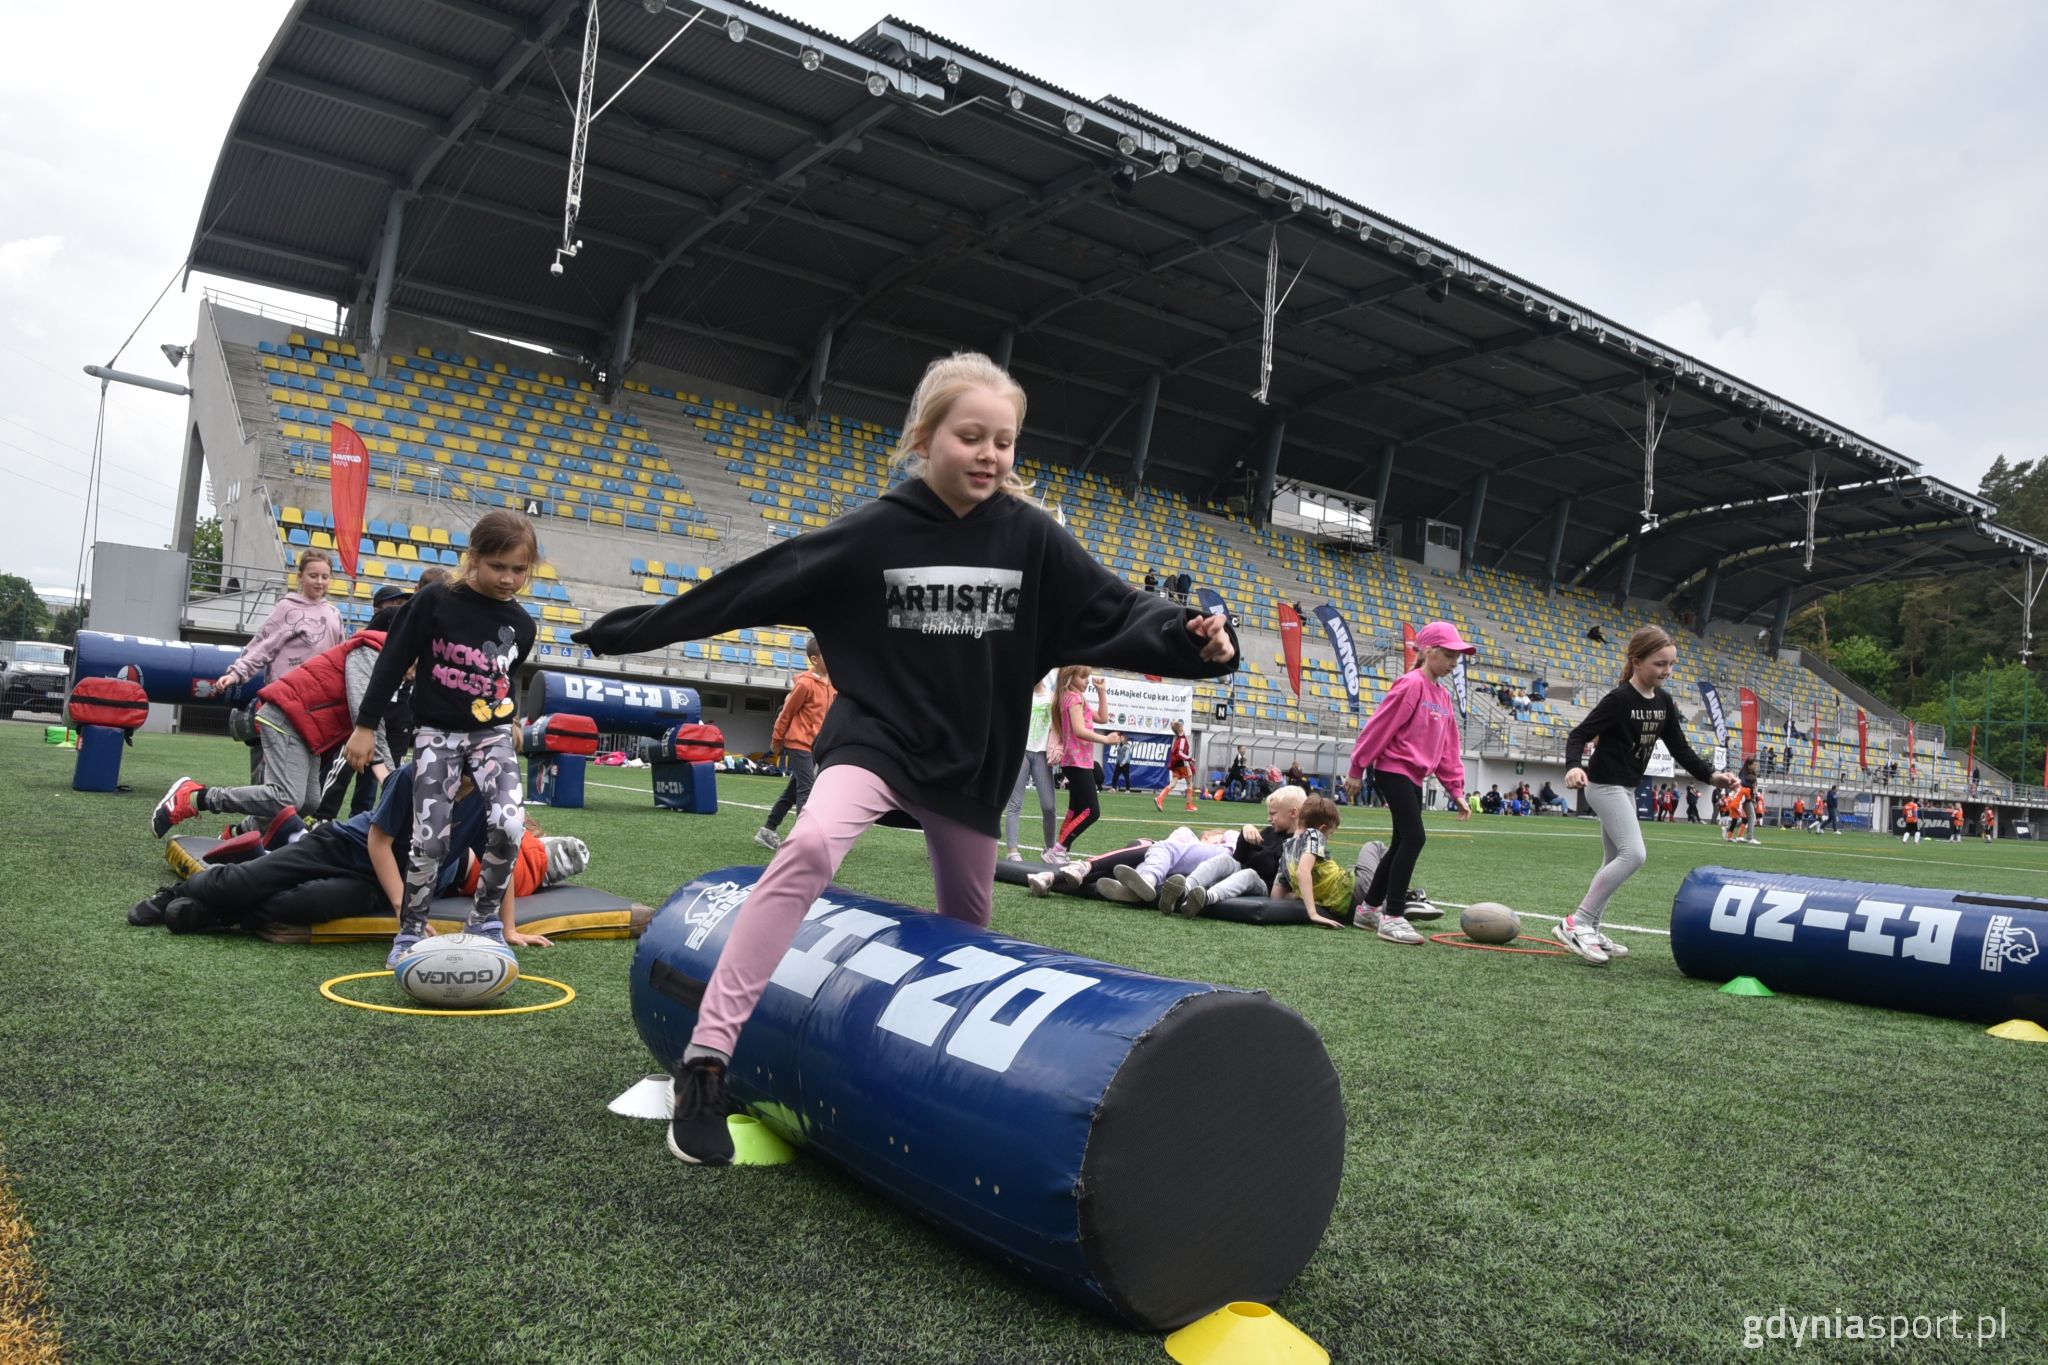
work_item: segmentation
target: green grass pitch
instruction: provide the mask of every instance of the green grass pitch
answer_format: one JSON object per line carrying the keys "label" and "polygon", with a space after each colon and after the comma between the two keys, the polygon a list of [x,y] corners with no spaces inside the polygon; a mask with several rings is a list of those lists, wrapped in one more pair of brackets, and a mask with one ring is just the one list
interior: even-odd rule
{"label": "green grass pitch", "polygon": [[[628,942],[566,944],[521,958],[579,991],[569,1008],[522,1018],[441,1021],[350,1012],[315,993],[324,978],[381,966],[381,947],[291,947],[129,928],[125,907],[168,877],[146,816],[172,778],[242,772],[242,749],[217,738],[142,736],[126,758],[127,795],[73,794],[70,755],[18,723],[0,737],[0,1161],[28,1219],[68,1357],[82,1361],[1157,1361],[1160,1342],[1066,1307],[817,1161],[773,1169],[692,1170],[665,1154],[659,1126],[609,1115],[605,1102],[651,1068],[628,1017]],[[1744,1317],[1775,1313],[2006,1315],[2011,1337],[1989,1348],[2039,1358],[2048,1324],[2048,1231],[2041,1186],[2048,1048],[1994,1040],[1973,1025],[1802,998],[1735,999],[1678,975],[1662,937],[1618,933],[1635,951],[1618,965],[1389,945],[1360,933],[1235,926],[997,889],[996,927],[1023,938],[1148,970],[1269,990],[1319,1028],[1344,1081],[1350,1150],[1334,1220],[1317,1255],[1276,1307],[1341,1360],[1685,1360],[1742,1353]],[[1706,862],[1991,891],[2039,893],[2048,849],[1769,833],[1762,848],[1724,848],[1712,828],[1650,828],[1650,862],[1610,909],[1610,922],[1661,928],[1684,872]],[[774,783],[726,778],[716,818],[654,812],[641,771],[592,769],[588,809],[538,814],[547,829],[589,841],[594,884],[656,904],[697,871],[763,857],[750,840]],[[1575,902],[1599,856],[1592,822],[1434,817],[1418,880],[1439,898],[1561,914]],[[916,835],[880,829],[857,845],[839,880],[852,889],[928,906],[930,879]],[[1143,798],[1114,796],[1090,847],[1172,827]],[[1339,854],[1387,830],[1383,812],[1346,813]],[[1968,1342],[1913,1346],[1913,1358],[1980,1355]],[[1204,806],[1217,824],[1243,820],[1252,806]]]}

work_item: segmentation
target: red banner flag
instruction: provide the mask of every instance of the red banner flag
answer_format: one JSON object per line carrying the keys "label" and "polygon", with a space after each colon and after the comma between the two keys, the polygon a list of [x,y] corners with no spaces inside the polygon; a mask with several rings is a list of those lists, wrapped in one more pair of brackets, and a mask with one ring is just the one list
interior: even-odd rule
{"label": "red banner flag", "polygon": [[1810,734],[1811,744],[1810,763],[1818,772],[1818,764],[1820,749],[1819,727],[1820,720],[1817,708],[1813,717],[1813,726]]}
{"label": "red banner flag", "polygon": [[347,423],[337,420],[331,423],[330,446],[330,476],[335,545],[344,575],[351,580],[357,579],[358,555],[364,524],[369,468],[369,455],[360,437]]}
{"label": "red banner flag", "polygon": [[1739,689],[1740,716],[1743,733],[1742,754],[1745,759],[1755,759],[1759,745],[1759,699],[1751,689],[1744,687]]}
{"label": "red banner flag", "polygon": [[1857,728],[1859,752],[1859,767],[1865,770],[1869,768],[1868,757],[1868,735],[1867,718],[1865,712],[1859,707],[1857,714]]}
{"label": "red banner flag", "polygon": [[1414,644],[1416,632],[1412,624],[1404,622],[1402,627],[1403,637],[1404,672],[1413,670],[1417,660],[1417,652]]}
{"label": "red banner flag", "polygon": [[1301,692],[1302,654],[1302,619],[1292,605],[1283,603],[1278,604],[1279,630],[1289,683],[1298,704]]}
{"label": "red banner flag", "polygon": [[1915,722],[1909,718],[1907,725],[1908,773],[1910,779],[1917,779],[1916,729]]}

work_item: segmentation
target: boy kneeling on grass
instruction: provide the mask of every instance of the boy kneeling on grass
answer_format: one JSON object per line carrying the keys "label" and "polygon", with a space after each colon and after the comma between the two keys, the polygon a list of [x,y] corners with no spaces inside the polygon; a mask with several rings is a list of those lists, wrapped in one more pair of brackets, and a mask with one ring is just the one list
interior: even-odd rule
{"label": "boy kneeling on grass", "polygon": [[[276,824],[273,850],[244,862],[210,865],[181,884],[161,888],[129,910],[130,925],[163,925],[174,933],[201,933],[237,928],[255,930],[267,923],[311,924],[339,918],[393,913],[404,899],[403,869],[410,855],[414,767],[409,762],[391,775],[374,810],[305,830],[295,817]],[[453,894],[484,851],[487,831],[483,798],[465,774],[450,819],[452,837],[436,881],[437,893]],[[513,884],[524,894],[582,870],[589,858],[587,847],[572,839],[541,840],[528,835],[536,847],[530,859],[522,848]],[[513,915],[513,892],[508,887],[504,919],[506,943],[518,946],[550,946],[544,937],[518,932]]]}

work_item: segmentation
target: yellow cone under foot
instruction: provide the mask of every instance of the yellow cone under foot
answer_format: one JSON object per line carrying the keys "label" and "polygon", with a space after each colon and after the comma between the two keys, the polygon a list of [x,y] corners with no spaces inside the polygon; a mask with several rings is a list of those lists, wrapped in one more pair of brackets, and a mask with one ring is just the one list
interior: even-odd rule
{"label": "yellow cone under foot", "polygon": [[1251,1302],[1234,1302],[1167,1336],[1164,1347],[1171,1358],[1183,1365],[1328,1365],[1331,1356],[1324,1349],[1268,1306]]}
{"label": "yellow cone under foot", "polygon": [[746,1166],[767,1166],[785,1164],[794,1160],[795,1150],[771,1129],[750,1115],[734,1114],[727,1117],[728,1129],[735,1148],[732,1164]]}
{"label": "yellow cone under foot", "polygon": [[1987,1029],[1987,1034],[2009,1040],[2039,1043],[2048,1042],[2048,1030],[2036,1023],[2022,1019],[2013,1019]]}

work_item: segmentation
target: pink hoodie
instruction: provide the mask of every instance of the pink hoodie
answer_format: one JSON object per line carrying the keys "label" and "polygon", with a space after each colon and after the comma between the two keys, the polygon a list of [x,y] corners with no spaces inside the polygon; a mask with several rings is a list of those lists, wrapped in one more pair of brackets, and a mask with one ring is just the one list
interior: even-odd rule
{"label": "pink hoodie", "polygon": [[1442,782],[1454,801],[1462,798],[1465,780],[1458,726],[1450,695],[1419,666],[1402,675],[1389,690],[1359,736],[1351,758],[1349,775],[1357,779],[1368,766],[1399,774],[1420,784],[1433,772]]}
{"label": "pink hoodie", "polygon": [[305,661],[341,643],[348,635],[337,610],[329,600],[313,601],[295,591],[285,595],[225,675],[237,683],[266,675],[273,680],[299,667]]}

